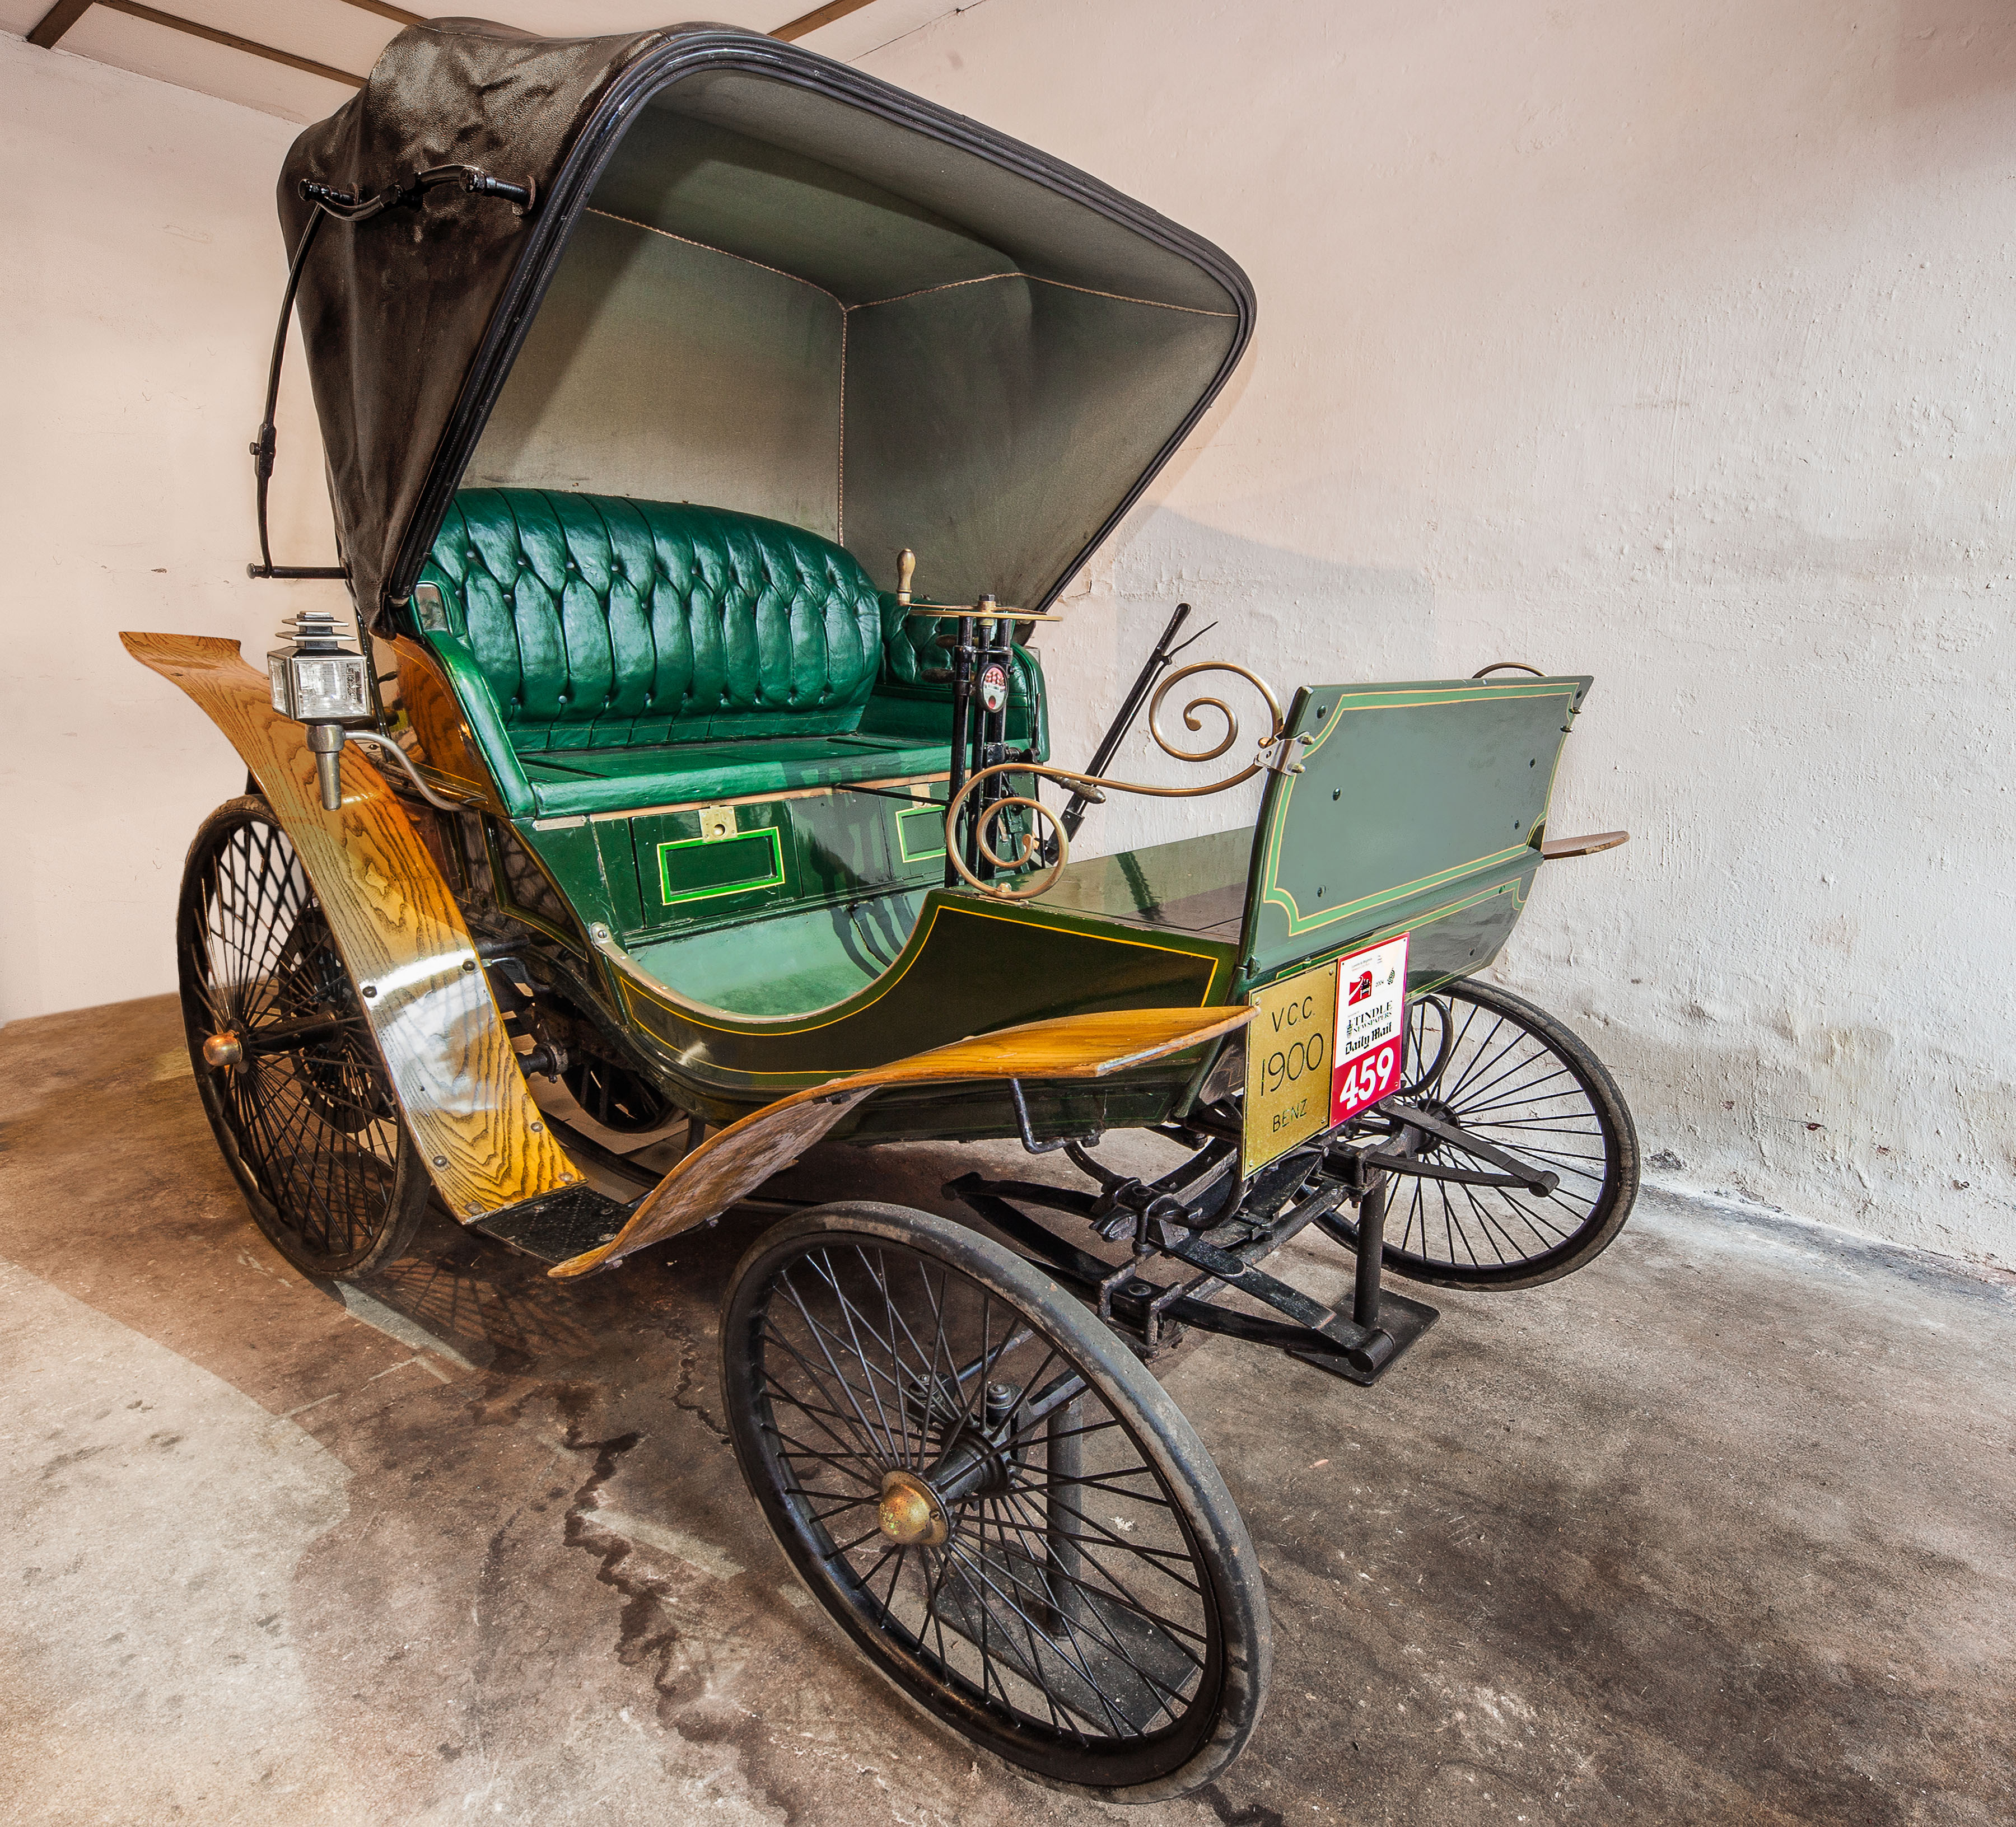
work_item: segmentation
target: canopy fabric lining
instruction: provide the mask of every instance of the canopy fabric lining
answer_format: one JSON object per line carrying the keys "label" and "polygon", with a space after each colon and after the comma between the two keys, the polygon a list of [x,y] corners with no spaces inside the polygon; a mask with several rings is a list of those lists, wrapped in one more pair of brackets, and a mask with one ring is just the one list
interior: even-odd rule
{"label": "canopy fabric lining", "polygon": [[374,196],[405,172],[459,162],[537,189],[538,207],[517,216],[495,200],[443,189],[325,231],[303,273],[299,303],[342,549],[362,611],[374,621],[404,598],[458,487],[490,484],[694,502],[780,520],[845,544],[882,588],[893,586],[897,548],[916,549],[921,594],[1044,607],[1147,483],[1229,374],[1251,331],[1251,291],[1237,266],[1210,244],[1041,153],[811,52],[728,27],[695,24],[612,38],[552,40],[459,18],[418,23],[394,38],[355,99],[297,139],[281,179],[281,214],[291,246],[308,219],[303,182]]}

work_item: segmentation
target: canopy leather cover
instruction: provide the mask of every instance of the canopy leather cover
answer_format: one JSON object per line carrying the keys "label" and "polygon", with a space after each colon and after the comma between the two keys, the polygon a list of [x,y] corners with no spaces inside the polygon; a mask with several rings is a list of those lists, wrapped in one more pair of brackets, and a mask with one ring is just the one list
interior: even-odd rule
{"label": "canopy leather cover", "polygon": [[[536,190],[531,210],[443,185],[360,222],[326,221],[302,270],[298,301],[341,551],[361,613],[374,624],[408,594],[457,487],[472,483],[570,485],[770,513],[846,543],[885,588],[900,544],[920,551],[920,591],[941,602],[969,601],[981,588],[1038,609],[1053,599],[1171,455],[1230,374],[1251,332],[1252,291],[1238,267],[1211,244],[1053,158],[816,54],[736,28],[699,23],[596,39],[545,39],[481,20],[444,18],[401,31],[352,101],[295,141],[278,189],[290,248],[311,220],[304,180],[367,196],[431,167],[461,164]],[[541,318],[528,376],[513,375]],[[682,451],[713,454],[689,475]],[[623,441],[625,401],[639,427]]]}

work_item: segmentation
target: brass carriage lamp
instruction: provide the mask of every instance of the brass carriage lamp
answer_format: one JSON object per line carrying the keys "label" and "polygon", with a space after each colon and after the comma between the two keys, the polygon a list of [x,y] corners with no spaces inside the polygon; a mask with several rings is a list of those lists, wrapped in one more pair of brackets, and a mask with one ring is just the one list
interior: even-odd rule
{"label": "brass carriage lamp", "polygon": [[339,758],[348,724],[369,722],[372,714],[365,657],[344,645],[343,628],[333,614],[322,610],[303,610],[279,631],[292,639],[267,655],[272,707],[277,713],[305,726],[307,745],[315,757],[322,804],[326,811],[337,811],[342,804]]}

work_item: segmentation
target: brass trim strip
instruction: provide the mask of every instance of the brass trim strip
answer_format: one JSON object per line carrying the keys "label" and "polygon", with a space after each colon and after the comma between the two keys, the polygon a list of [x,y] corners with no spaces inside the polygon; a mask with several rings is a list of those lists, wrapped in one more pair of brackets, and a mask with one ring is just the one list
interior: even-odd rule
{"label": "brass trim strip", "polygon": [[[595,824],[700,810],[711,806],[735,806],[830,796],[837,789],[833,786],[788,789],[726,799],[711,797],[585,815],[589,822]],[[950,773],[947,771],[844,784],[849,787],[889,788],[948,781]],[[535,821],[535,829],[562,828],[557,825],[550,827]]]}

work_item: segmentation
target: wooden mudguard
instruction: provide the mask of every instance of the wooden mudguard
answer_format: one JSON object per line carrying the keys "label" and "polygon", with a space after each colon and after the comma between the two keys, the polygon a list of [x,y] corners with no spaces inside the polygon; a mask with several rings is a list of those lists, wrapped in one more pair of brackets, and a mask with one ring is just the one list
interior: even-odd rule
{"label": "wooden mudguard", "polygon": [[354,746],[340,751],[343,806],[333,814],[321,806],[314,761],[299,727],[271,709],[268,681],[243,661],[236,640],[126,632],[121,638],[134,658],[176,683],[211,717],[241,755],[297,852],[355,983],[376,991],[362,1005],[390,1070],[406,1124],[448,1209],[465,1223],[581,1183],[583,1177],[545,1127],[531,1098],[471,938],[445,880],[405,812],[378,772]]}
{"label": "wooden mudguard", "polygon": [[1093,1078],[1192,1048],[1244,1025],[1253,1012],[1245,1005],[1215,1008],[1108,1011],[1030,1023],[956,1042],[792,1094],[725,1128],[679,1162],[640,1203],[618,1235],[607,1244],[556,1265],[549,1274],[562,1279],[582,1275],[713,1217],[790,1164],[859,1103],[887,1085],[980,1080]]}

